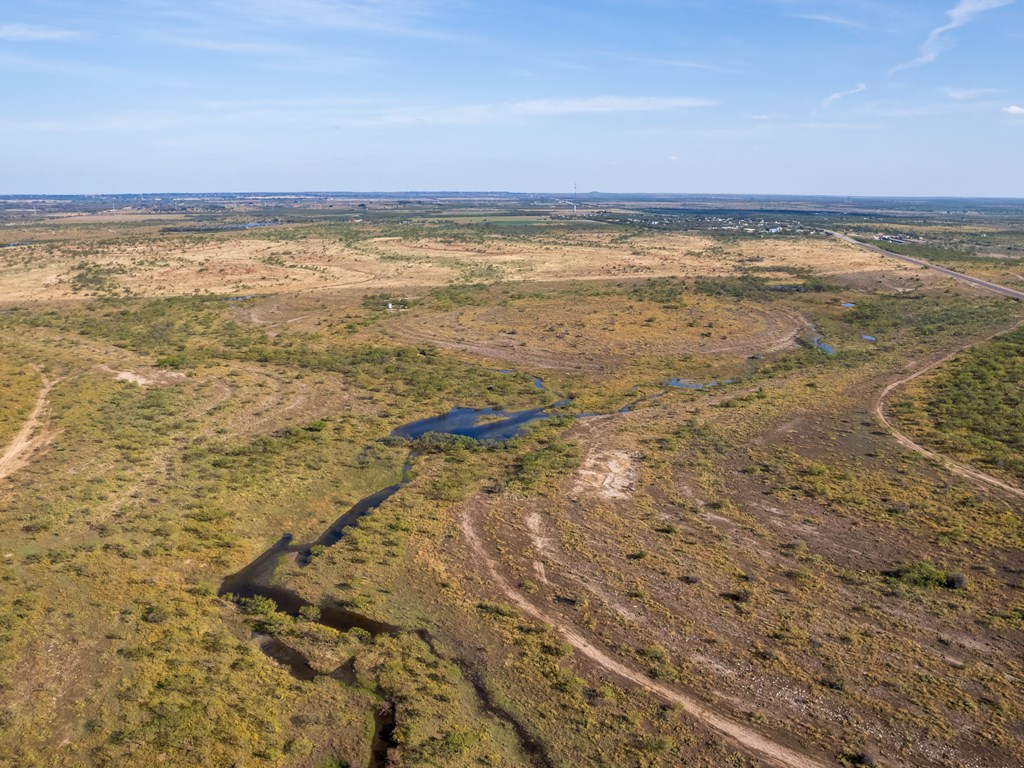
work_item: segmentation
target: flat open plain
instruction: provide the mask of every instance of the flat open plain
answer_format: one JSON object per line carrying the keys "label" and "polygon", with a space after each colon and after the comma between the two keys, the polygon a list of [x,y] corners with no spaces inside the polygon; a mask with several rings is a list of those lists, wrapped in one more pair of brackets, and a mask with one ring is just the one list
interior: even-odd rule
{"label": "flat open plain", "polygon": [[[340,203],[329,209],[300,202],[233,209],[222,200],[193,202],[188,210],[4,215],[0,247],[0,746],[0,766],[579,766],[1010,766],[1024,763],[1024,446],[1019,415],[1024,397],[1024,306],[1004,296],[828,236],[831,229],[865,242],[898,230],[908,254],[1006,287],[1024,283],[1024,216],[983,211],[971,220],[877,205],[858,215],[711,213],[695,205],[599,200],[573,211],[560,201],[469,199]],[[394,429],[458,409],[433,433]]]}

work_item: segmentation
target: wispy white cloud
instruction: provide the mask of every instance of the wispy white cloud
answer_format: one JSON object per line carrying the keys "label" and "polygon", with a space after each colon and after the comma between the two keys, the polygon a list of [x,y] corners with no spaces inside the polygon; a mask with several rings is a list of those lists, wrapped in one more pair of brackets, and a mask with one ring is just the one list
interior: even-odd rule
{"label": "wispy white cloud", "polygon": [[721,65],[684,59],[641,57],[605,51],[596,51],[602,55],[628,62],[662,68],[689,69],[731,74],[735,74],[736,70]]}
{"label": "wispy white cloud", "polygon": [[285,3],[278,0],[216,0],[216,5],[229,12],[244,17],[248,20],[271,25],[295,25],[376,33],[401,36],[451,39],[450,35],[430,28],[429,24],[441,8],[449,3],[444,0],[289,0]]}
{"label": "wispy white cloud", "polygon": [[177,37],[164,37],[158,39],[159,42],[171,45],[192,48],[220,53],[255,54],[261,55],[294,53],[295,49],[290,46],[271,43],[244,41],[236,41],[205,38]]}
{"label": "wispy white cloud", "polygon": [[855,87],[847,91],[835,92],[822,101],[822,108],[827,108],[833,103],[846,97],[861,93],[867,89],[867,85],[864,83],[858,83]]}
{"label": "wispy white cloud", "polygon": [[1019,116],[1024,116],[1024,107],[1016,105],[1012,105],[1006,107],[1002,109],[1002,113],[1003,112],[1010,115]]}
{"label": "wispy white cloud", "polygon": [[558,99],[541,99],[446,106],[416,107],[398,107],[352,114],[338,120],[337,124],[384,125],[419,124],[424,125],[459,125],[501,122],[516,118],[538,118],[588,114],[605,114],[648,113],[713,106],[716,102],[704,99],[675,97],[640,97],[602,96]]}
{"label": "wispy white cloud", "polygon": [[251,102],[208,102],[195,104],[189,109],[111,113],[55,119],[0,118],[0,131],[54,133],[102,132],[107,133],[147,133],[188,125],[231,125],[242,124],[319,126],[324,127],[378,127],[412,125],[475,125],[503,123],[515,118],[532,119],[572,115],[658,112],[710,106],[716,102],[702,99],[674,97],[633,97],[605,96],[562,99],[545,99],[427,107],[375,105],[369,102],[308,99],[271,100]]}
{"label": "wispy white cloud", "polygon": [[864,29],[868,26],[862,22],[846,18],[822,14],[792,14],[792,18],[814,21],[839,26]]}
{"label": "wispy white cloud", "polygon": [[883,126],[873,123],[835,122],[809,121],[807,122],[799,122],[788,124],[779,124],[773,127],[777,129],[786,130],[827,131],[847,131],[880,130]]}
{"label": "wispy white cloud", "polygon": [[18,42],[52,41],[73,39],[82,36],[78,31],[49,27],[12,23],[6,24],[0,24],[0,40]]}
{"label": "wispy white cloud", "polygon": [[341,55],[315,48],[261,40],[223,39],[213,36],[166,35],[143,32],[141,36],[147,40],[160,45],[193,49],[217,55],[248,57],[247,64],[261,69],[279,71],[313,71],[317,72],[338,71],[350,71],[370,65],[371,59]]}
{"label": "wispy white cloud", "polygon": [[668,97],[637,97],[604,96],[598,97],[559,99],[542,99],[507,103],[506,108],[514,114],[527,115],[551,115],[597,113],[651,112],[657,112],[677,109],[712,106],[714,102],[704,99]]}
{"label": "wispy white cloud", "polygon": [[945,24],[933,29],[919,49],[918,56],[893,68],[891,74],[907,69],[921,66],[934,62],[944,50],[944,39],[946,34],[970,23],[981,13],[1014,4],[1015,0],[961,0],[956,5],[945,13],[950,20]]}
{"label": "wispy white cloud", "polygon": [[0,50],[0,71],[40,74],[51,74],[72,77],[91,77],[102,78],[121,77],[130,74],[129,70],[88,62],[44,56],[31,56]]}
{"label": "wispy white cloud", "polygon": [[991,93],[995,90],[991,88],[976,88],[970,89],[966,88],[946,87],[943,90],[950,99],[961,101],[966,100],[971,100]]}

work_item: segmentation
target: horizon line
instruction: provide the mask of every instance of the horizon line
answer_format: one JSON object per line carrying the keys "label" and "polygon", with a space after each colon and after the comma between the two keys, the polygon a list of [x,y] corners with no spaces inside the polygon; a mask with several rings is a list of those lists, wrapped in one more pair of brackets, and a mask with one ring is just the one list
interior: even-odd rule
{"label": "horizon line", "polygon": [[318,190],[230,190],[208,191],[90,192],[0,192],[0,199],[19,198],[36,198],[143,197],[179,196],[188,197],[215,196],[252,196],[275,197],[334,196],[354,197],[391,196],[401,195],[419,196],[461,195],[603,197],[628,196],[660,196],[702,198],[714,197],[755,198],[853,199],[930,200],[999,200],[1024,202],[1024,196],[961,194],[878,194],[823,193],[707,192],[630,191],[607,192],[596,190],[577,192],[571,190],[533,191],[448,189],[426,190]]}

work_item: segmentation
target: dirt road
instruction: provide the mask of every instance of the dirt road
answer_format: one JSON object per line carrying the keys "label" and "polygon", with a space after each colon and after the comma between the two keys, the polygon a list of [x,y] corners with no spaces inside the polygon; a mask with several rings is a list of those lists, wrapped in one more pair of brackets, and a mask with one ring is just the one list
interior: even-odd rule
{"label": "dirt road", "polygon": [[[888,429],[899,444],[944,466],[952,472],[964,478],[984,484],[1023,499],[1024,490],[948,457],[934,452],[915,442],[906,434],[898,430],[885,414],[885,401],[893,391],[938,367],[978,344],[1009,332],[1024,325],[1022,320],[1009,329],[1001,330],[982,339],[976,339],[947,355],[886,386],[875,401],[874,412],[877,417]],[[875,252],[883,256],[930,269],[991,292],[1023,302],[1024,293],[1007,287],[961,273],[915,258],[894,253],[831,230],[823,230],[828,234],[850,244]]]}
{"label": "dirt road", "polygon": [[955,460],[930,450],[912,440],[909,436],[902,432],[890,421],[885,412],[885,404],[889,395],[897,389],[942,365],[976,345],[1005,334],[1024,326],[1024,320],[1015,323],[1012,327],[1000,330],[980,339],[973,340],[963,346],[939,359],[925,365],[906,376],[886,386],[878,396],[874,405],[874,414],[886,427],[900,445],[944,466],[953,473],[970,480],[984,484],[1019,498],[1024,498],[1024,490]]}
{"label": "dirt road", "polygon": [[874,245],[861,242],[853,238],[831,230],[824,230],[825,233],[851,244],[874,252],[886,257],[896,259],[904,262],[936,271],[961,281],[1003,296],[1024,302],[1024,292],[1019,291],[943,267],[931,263],[923,260],[891,252]]}
{"label": "dirt road", "polygon": [[19,431],[15,435],[0,455],[0,480],[4,479],[27,463],[27,458],[32,451],[46,443],[50,439],[50,435],[44,432],[37,434],[50,391],[54,383],[48,380],[43,375],[43,385],[40,391],[33,409]]}
{"label": "dirt road", "polygon": [[668,703],[678,706],[704,725],[732,740],[743,749],[752,753],[769,764],[789,768],[825,768],[826,763],[798,752],[774,741],[750,728],[716,713],[692,696],[655,681],[642,672],[632,668],[614,658],[590,642],[576,629],[543,612],[509,584],[499,573],[497,564],[487,551],[474,526],[469,509],[464,509],[461,516],[461,524],[466,540],[493,583],[515,606],[530,617],[554,627],[579,654],[611,674],[648,691]]}

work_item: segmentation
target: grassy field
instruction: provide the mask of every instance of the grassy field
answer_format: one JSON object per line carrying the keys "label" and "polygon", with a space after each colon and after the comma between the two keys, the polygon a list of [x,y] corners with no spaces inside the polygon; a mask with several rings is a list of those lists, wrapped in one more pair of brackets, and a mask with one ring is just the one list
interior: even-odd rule
{"label": "grassy field", "polygon": [[[17,222],[0,257],[0,450],[24,425],[46,380],[52,384],[31,445],[0,484],[0,686],[0,766],[393,766],[761,766],[768,744],[820,765],[1003,766],[1024,762],[1023,603],[1024,532],[1019,503],[901,448],[871,414],[884,385],[1020,317],[1020,306],[819,236],[724,236],[717,231],[561,220],[515,208],[451,209],[326,217],[296,211],[293,222],[246,232],[166,232],[167,220]],[[902,429],[936,450],[1018,483],[1022,482],[1020,332],[976,347],[899,390],[889,409]],[[280,557],[271,578],[311,604],[295,616],[266,601],[218,598],[219,585],[283,537],[312,543],[357,501],[404,479],[404,486],[330,546]],[[503,444],[427,435],[411,443],[388,436],[399,425],[462,407],[540,408],[560,401],[563,407]],[[339,607],[393,627],[393,632],[338,631],[322,623],[316,605]],[[641,686],[599,659],[609,658],[650,684]]]}
{"label": "grassy field", "polygon": [[0,445],[5,445],[19,430],[35,404],[37,394],[42,382],[40,375],[28,365],[21,363],[14,357],[5,356],[0,358],[0,389],[4,394],[3,401],[0,405]]}
{"label": "grassy field", "polygon": [[1024,332],[1017,331],[972,350],[935,373],[914,383],[893,406],[893,412],[905,428],[945,453],[1009,478],[1018,483],[1024,481]]}

